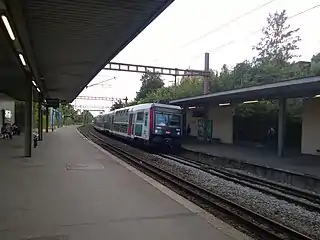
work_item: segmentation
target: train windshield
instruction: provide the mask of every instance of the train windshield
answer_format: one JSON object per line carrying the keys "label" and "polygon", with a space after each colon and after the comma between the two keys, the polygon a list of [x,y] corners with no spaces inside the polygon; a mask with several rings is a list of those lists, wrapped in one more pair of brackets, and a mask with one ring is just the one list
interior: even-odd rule
{"label": "train windshield", "polygon": [[156,119],[155,117],[156,125],[159,126],[165,126],[180,127],[181,125],[181,115],[172,114],[168,113],[158,113],[160,112],[156,113]]}

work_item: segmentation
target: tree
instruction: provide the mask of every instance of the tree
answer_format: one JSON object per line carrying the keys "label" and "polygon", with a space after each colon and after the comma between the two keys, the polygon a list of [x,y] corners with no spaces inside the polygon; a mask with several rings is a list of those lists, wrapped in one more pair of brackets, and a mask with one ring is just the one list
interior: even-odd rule
{"label": "tree", "polygon": [[[258,54],[256,58],[238,63],[232,68],[224,64],[220,72],[211,70],[210,81],[210,89],[214,92],[224,91],[238,88],[264,84],[280,80],[308,76],[310,75],[310,68],[307,63],[301,62],[296,63],[291,61],[297,56],[295,52],[298,48],[298,42],[301,40],[297,33],[300,29],[291,30],[291,26],[287,24],[287,20],[286,11],[279,13],[269,14],[266,26],[262,31],[264,35],[259,42],[253,49],[257,50]],[[203,94],[203,78],[199,77],[192,77],[184,76],[176,87],[171,86],[167,87],[161,87],[147,88],[147,73],[140,79],[143,83],[141,88],[132,104],[151,102],[169,102],[170,100],[194,96]],[[245,113],[250,115],[255,107],[259,110],[270,112],[277,108],[276,102],[263,103],[256,105],[245,105],[242,107]],[[316,66],[320,66],[320,58],[318,55],[313,58],[313,68],[316,72]],[[143,91],[148,88],[150,91]]]}
{"label": "tree", "polygon": [[232,77],[232,69],[229,69],[227,65],[225,64],[224,64],[221,69],[220,73],[218,74],[218,78],[216,78],[216,83],[217,81],[216,87],[217,91],[222,91],[232,89],[234,86],[234,82],[235,82]]}
{"label": "tree", "polygon": [[277,12],[273,14],[269,14],[267,21],[267,26],[262,29],[263,36],[260,41],[253,49],[258,51],[258,57],[254,60],[258,64],[272,63],[275,66],[283,67],[291,60],[299,55],[295,55],[295,51],[299,48],[297,44],[302,40],[297,34],[299,28],[293,30],[289,29],[292,27],[287,23],[288,18],[284,9],[281,13]]}
{"label": "tree", "polygon": [[164,85],[164,83],[159,73],[156,73],[148,72],[144,74],[143,74],[140,80],[142,83],[140,90],[138,91],[136,96],[135,101],[139,101],[146,97],[148,93],[155,91],[155,90],[163,87]]}
{"label": "tree", "polygon": [[154,102],[165,103],[169,103],[169,101],[175,99],[195,96],[200,95],[203,91],[203,79],[200,77],[184,77],[183,81],[182,81],[175,87],[176,86],[171,86],[159,88],[147,94],[146,97],[140,100],[140,103]]}
{"label": "tree", "polygon": [[84,110],[81,115],[82,119],[82,123],[85,124],[91,123],[94,117],[93,116],[88,110]]}
{"label": "tree", "polygon": [[121,101],[123,100],[120,99],[118,100],[112,104],[111,108],[110,109],[111,111],[125,107],[125,103]]}
{"label": "tree", "polygon": [[315,55],[314,55],[311,60],[311,70],[314,75],[320,76],[320,53],[319,53]]}
{"label": "tree", "polygon": [[70,124],[79,123],[80,119],[78,116],[79,115],[78,111],[76,111],[72,105],[68,103],[61,103],[59,109],[63,116],[64,116],[63,120],[64,120],[63,124]]}
{"label": "tree", "polygon": [[239,63],[237,63],[233,69],[232,73],[233,83],[233,88],[238,88],[243,87],[250,86],[254,80],[254,78],[255,72],[251,62],[247,60],[244,61]]}

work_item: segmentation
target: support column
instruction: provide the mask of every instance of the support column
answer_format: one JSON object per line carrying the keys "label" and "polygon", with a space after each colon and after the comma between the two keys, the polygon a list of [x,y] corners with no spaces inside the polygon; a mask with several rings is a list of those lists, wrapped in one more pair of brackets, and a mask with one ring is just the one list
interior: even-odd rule
{"label": "support column", "polygon": [[1,119],[0,126],[0,127],[4,126],[5,120],[5,110],[4,109],[0,111],[1,118],[0,121]]}
{"label": "support column", "polygon": [[42,101],[41,96],[39,93],[38,108],[38,129],[39,141],[42,141],[42,122],[41,124],[42,118],[42,107],[41,109]]}
{"label": "support column", "polygon": [[[204,77],[204,85],[203,94],[208,94],[209,92],[209,76],[210,75]],[[205,66],[204,70],[207,71],[209,71],[209,53],[205,53]]]}
{"label": "support column", "polygon": [[60,114],[58,110],[57,109],[55,114],[56,118],[55,116],[56,123],[56,127],[59,128],[60,128]]}
{"label": "support column", "polygon": [[62,114],[59,110],[59,126],[60,128],[63,127],[63,121]]}
{"label": "support column", "polygon": [[55,109],[51,108],[51,127],[52,133],[54,130],[54,110]]}
{"label": "support column", "polygon": [[182,133],[184,137],[187,137],[187,110],[188,108],[185,104],[183,107],[182,124],[183,122],[182,129]]}
{"label": "support column", "polygon": [[208,120],[209,120],[208,116],[208,112],[210,107],[208,105],[204,105],[204,109],[205,113],[203,117],[204,125],[204,136],[203,136],[205,141],[210,141],[211,139],[211,138],[208,134],[208,122],[209,124]]}
{"label": "support column", "polygon": [[41,135],[40,139],[42,142],[43,138],[43,116],[42,103],[41,105],[41,114],[40,119],[41,119],[40,123],[40,127],[41,131],[40,134],[41,132],[40,137]]}
{"label": "support column", "polygon": [[46,133],[48,133],[49,127],[49,109],[47,105],[46,107]]}
{"label": "support column", "polygon": [[278,123],[278,156],[281,157],[283,156],[284,150],[284,143],[286,132],[286,99],[284,98],[282,98],[278,100],[279,102]]}
{"label": "support column", "polygon": [[25,111],[25,127],[24,144],[25,142],[24,149],[24,153],[25,157],[31,157],[32,143],[32,137],[33,139],[32,132],[32,125],[33,105],[33,88],[31,80],[31,78],[27,78],[26,89]]}

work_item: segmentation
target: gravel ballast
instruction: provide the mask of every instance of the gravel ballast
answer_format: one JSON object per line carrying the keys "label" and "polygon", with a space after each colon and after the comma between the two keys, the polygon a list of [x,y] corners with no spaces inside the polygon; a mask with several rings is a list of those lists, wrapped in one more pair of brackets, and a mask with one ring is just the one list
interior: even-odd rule
{"label": "gravel ballast", "polygon": [[320,234],[320,214],[318,213],[308,211],[301,207],[262,193],[258,191],[214,176],[201,170],[190,167],[167,159],[156,157],[157,158],[154,162],[157,166],[172,173],[178,173],[178,176],[200,186],[204,187],[206,189],[248,208],[256,212],[282,223],[287,226],[294,228],[300,232],[313,237],[319,240]]}
{"label": "gravel ballast", "polygon": [[304,234],[316,239],[320,239],[320,214],[316,212],[311,212],[300,206],[281,200],[248,187],[217,177],[198,169],[184,165],[173,160],[168,159],[155,155],[147,153],[123,143],[106,137],[106,140],[113,145],[131,153],[152,164],[177,176],[193,183],[217,194],[267,217],[275,220]]}

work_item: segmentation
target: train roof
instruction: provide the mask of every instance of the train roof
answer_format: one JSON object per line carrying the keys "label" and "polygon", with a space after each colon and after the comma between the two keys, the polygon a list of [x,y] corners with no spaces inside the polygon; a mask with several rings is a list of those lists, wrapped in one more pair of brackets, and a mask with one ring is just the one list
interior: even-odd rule
{"label": "train roof", "polygon": [[[150,109],[152,107],[160,107],[174,109],[181,110],[181,107],[179,106],[166,104],[154,103],[143,103],[145,104],[140,104],[132,106],[131,105],[131,110],[136,111],[142,109],[140,110],[145,109]],[[121,110],[120,108],[119,110]]]}
{"label": "train roof", "polygon": [[114,113],[118,111],[120,111],[128,109],[130,111],[136,111],[146,109],[150,109],[152,107],[159,107],[168,108],[172,109],[181,110],[181,107],[176,105],[163,104],[159,103],[143,103],[145,104],[140,104],[132,106],[130,106],[114,110],[102,115],[98,115],[101,116],[103,116],[108,115]]}
{"label": "train roof", "polygon": [[136,111],[146,109],[150,109],[152,107],[160,107],[174,109],[181,110],[181,107],[179,106],[166,104],[154,103],[143,103],[145,104],[140,104],[132,106],[130,106],[114,110],[115,111],[110,111],[109,114],[115,112],[113,113],[120,111],[128,109],[130,111]]}

